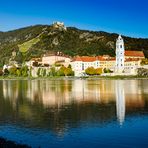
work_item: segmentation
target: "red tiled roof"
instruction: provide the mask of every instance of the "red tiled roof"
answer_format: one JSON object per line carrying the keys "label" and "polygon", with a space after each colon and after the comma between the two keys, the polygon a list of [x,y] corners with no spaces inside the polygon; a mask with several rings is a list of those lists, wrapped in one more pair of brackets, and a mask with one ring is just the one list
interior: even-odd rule
{"label": "red tiled roof", "polygon": [[93,62],[97,60],[97,58],[95,57],[84,56],[80,57],[79,56],[75,58],[74,61],[78,61],[87,62]]}
{"label": "red tiled roof", "polygon": [[93,57],[85,56],[79,57],[81,56],[76,56],[78,57],[75,57],[73,61],[77,61],[88,62],[93,62],[98,60],[101,61],[115,61],[115,57],[110,57],[106,58],[103,56]]}
{"label": "red tiled roof", "polygon": [[110,57],[106,58],[103,56],[98,56],[98,60],[101,61],[115,61],[117,59],[114,57]]}
{"label": "red tiled roof", "polygon": [[144,55],[143,51],[129,51],[125,50],[125,56],[138,57],[144,57]]}
{"label": "red tiled roof", "polygon": [[[91,62],[93,62],[98,60],[101,61],[109,61],[107,62],[111,61],[115,61],[117,59],[115,57],[111,57],[107,55],[102,56],[93,57],[85,56],[80,56],[82,57],[78,56],[73,59],[73,61]],[[125,53],[125,57],[126,56],[132,57],[131,58],[125,60],[125,62],[128,61],[136,61],[140,60],[141,57],[143,57],[144,59],[144,55],[143,51],[127,51],[126,49]],[[132,58],[135,57],[139,57],[135,59],[136,58]]]}

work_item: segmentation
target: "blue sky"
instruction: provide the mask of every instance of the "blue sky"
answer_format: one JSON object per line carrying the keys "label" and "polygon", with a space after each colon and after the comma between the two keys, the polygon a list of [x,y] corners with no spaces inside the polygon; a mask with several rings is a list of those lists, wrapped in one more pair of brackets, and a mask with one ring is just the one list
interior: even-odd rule
{"label": "blue sky", "polygon": [[148,0],[0,0],[0,31],[6,31],[15,29],[27,26],[38,24],[50,24],[54,21],[60,21],[65,22],[65,26],[73,26],[82,29],[111,32],[125,35],[133,37],[139,37],[148,38]]}

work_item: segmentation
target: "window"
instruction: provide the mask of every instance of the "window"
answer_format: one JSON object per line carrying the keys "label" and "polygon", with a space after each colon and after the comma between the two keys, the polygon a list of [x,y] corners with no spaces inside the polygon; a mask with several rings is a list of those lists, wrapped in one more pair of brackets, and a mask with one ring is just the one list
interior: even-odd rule
{"label": "window", "polygon": [[120,48],[122,48],[122,45],[120,45]]}
{"label": "window", "polygon": [[84,70],[84,63],[82,63],[82,70]]}

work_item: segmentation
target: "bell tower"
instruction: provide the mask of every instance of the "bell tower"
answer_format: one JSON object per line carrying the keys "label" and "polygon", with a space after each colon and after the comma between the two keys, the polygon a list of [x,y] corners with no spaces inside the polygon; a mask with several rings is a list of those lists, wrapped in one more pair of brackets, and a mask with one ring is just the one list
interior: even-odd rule
{"label": "bell tower", "polygon": [[124,54],[125,51],[124,46],[124,41],[122,37],[120,36],[122,35],[119,35],[117,40],[116,43],[116,71],[115,69],[116,73],[123,73],[124,71],[124,59],[125,61]]}

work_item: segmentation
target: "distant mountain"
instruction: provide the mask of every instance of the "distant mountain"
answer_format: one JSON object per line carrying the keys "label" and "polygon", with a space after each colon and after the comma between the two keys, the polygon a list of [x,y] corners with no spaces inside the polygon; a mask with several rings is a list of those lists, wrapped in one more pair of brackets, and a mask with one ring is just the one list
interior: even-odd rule
{"label": "distant mountain", "polygon": [[[108,54],[112,56],[115,56],[115,45],[116,39],[118,36],[118,34],[99,31],[98,32],[85,30],[81,30],[73,27],[68,27],[67,29],[60,27],[56,27],[53,25],[47,26],[49,25],[38,25],[34,26],[31,26],[7,32],[0,32],[0,63],[1,65],[6,62],[8,62],[11,57],[13,51],[16,51],[17,55],[14,59],[22,62],[22,57],[24,61],[25,60],[28,60],[33,57],[38,57],[48,53],[49,54],[57,54],[55,53],[60,52],[66,55],[72,56],[79,55],[99,55]],[[148,57],[148,39],[136,38],[134,38],[123,36],[125,42],[125,46],[126,50],[143,50],[146,57]]]}

